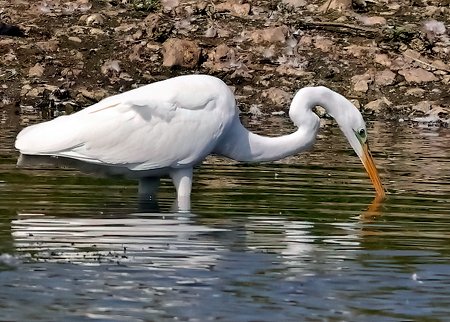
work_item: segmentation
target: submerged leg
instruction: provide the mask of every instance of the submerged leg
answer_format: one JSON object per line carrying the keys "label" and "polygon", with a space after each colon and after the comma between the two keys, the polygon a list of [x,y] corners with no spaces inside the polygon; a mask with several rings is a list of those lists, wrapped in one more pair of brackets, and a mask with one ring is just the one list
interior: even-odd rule
{"label": "submerged leg", "polygon": [[190,197],[192,186],[192,182],[193,168],[182,168],[180,169],[174,169],[170,172],[170,176],[176,189],[177,193],[177,198],[174,205],[175,211],[190,211]]}

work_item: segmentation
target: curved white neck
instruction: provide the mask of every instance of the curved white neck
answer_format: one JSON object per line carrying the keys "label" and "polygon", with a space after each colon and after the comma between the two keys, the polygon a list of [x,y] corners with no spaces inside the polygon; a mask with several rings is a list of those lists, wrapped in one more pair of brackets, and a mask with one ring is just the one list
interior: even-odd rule
{"label": "curved white neck", "polygon": [[342,116],[345,112],[345,108],[342,108],[343,102],[348,102],[344,97],[333,91],[325,87],[309,87],[299,90],[295,96],[291,104],[289,113],[290,117],[298,129],[294,133],[277,137],[268,137],[259,135],[251,132],[244,127],[240,122],[237,116],[225,135],[219,143],[214,152],[238,161],[252,162],[255,161],[271,161],[280,159],[293,154],[301,152],[310,148],[314,143],[320,124],[318,116],[312,112],[312,108],[319,105],[325,108],[329,114],[333,116],[339,124]]}
{"label": "curved white neck", "polygon": [[293,133],[277,137],[268,137],[256,134],[248,130],[238,121],[233,123],[228,135],[224,138],[214,152],[216,153],[238,161],[250,162],[269,161],[278,160],[293,154],[306,150],[314,144],[315,138],[317,131],[316,129],[309,131],[302,127]]}
{"label": "curved white neck", "polygon": [[289,113],[290,117],[297,126],[297,121],[302,124],[308,121],[311,116],[317,116],[312,112],[312,108],[316,106],[320,106],[324,108],[329,115],[333,117],[340,126],[348,116],[352,109],[356,109],[345,97],[324,86],[320,86],[316,87],[306,87],[299,90],[294,97],[291,104]]}

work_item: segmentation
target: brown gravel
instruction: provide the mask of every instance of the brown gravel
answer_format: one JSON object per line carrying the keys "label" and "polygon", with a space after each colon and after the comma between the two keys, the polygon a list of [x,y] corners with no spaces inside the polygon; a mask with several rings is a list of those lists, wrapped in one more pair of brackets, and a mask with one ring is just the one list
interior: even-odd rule
{"label": "brown gravel", "polygon": [[[340,92],[360,105],[364,112],[378,117],[410,119],[419,116],[433,116],[443,124],[448,124],[450,117],[450,38],[449,33],[450,1],[434,0],[403,1],[399,0],[371,1],[326,0],[240,1],[235,0],[217,1],[164,0],[160,1],[126,0],[51,0],[44,1],[0,0],[0,84],[0,109],[14,109],[23,115],[32,111],[41,116],[48,117],[78,110],[107,96],[151,82],[182,74],[205,73],[220,77],[234,89],[244,112],[256,107],[264,114],[287,109],[290,97],[300,88],[309,85],[325,85]],[[150,11],[137,4],[158,3]]]}

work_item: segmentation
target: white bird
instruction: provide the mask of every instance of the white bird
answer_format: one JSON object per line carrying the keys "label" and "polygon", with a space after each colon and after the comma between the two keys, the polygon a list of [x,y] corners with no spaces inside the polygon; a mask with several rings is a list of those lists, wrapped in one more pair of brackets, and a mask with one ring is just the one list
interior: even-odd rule
{"label": "white bird", "polygon": [[366,169],[379,197],[385,193],[368,147],[366,126],[362,116],[353,104],[339,94],[325,87],[308,87],[300,89],[294,97],[290,106],[289,115],[297,129],[294,133],[277,137],[265,137],[248,131],[240,122],[234,95],[226,84],[218,78],[205,75],[188,75],[157,82],[107,98],[74,114],[59,117],[53,120],[30,126],[22,130],[17,137],[15,146],[20,152],[19,164],[26,164],[29,158],[63,160],[81,169],[111,175],[121,175],[139,179],[139,194],[144,195],[152,192],[159,183],[159,177],[169,174],[175,186],[180,210],[189,210],[193,168],[211,153],[246,162],[273,161],[304,151],[313,145],[320,125],[319,118],[311,109],[317,105],[322,106],[336,121]]}

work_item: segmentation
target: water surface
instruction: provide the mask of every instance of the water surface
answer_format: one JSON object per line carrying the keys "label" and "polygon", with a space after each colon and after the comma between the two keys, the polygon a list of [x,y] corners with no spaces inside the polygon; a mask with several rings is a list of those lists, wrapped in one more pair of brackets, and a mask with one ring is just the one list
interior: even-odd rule
{"label": "water surface", "polygon": [[[0,120],[0,308],[3,320],[140,321],[297,321],[304,320],[363,321],[446,320],[450,314],[450,148],[450,133],[448,129],[395,123],[373,122],[369,124],[371,147],[383,181],[390,193],[388,199],[380,204],[373,200],[374,192],[362,166],[336,127],[323,128],[313,151],[273,163],[240,164],[217,158],[210,158],[196,171],[192,199],[192,214],[173,214],[170,210],[175,194],[170,182],[163,179],[158,204],[141,206],[136,197],[137,187],[133,181],[89,177],[71,169],[16,169],[17,153],[12,149],[14,137],[19,130],[17,116],[4,114]],[[261,132],[276,133],[289,125],[287,120],[277,118],[270,121]]]}

